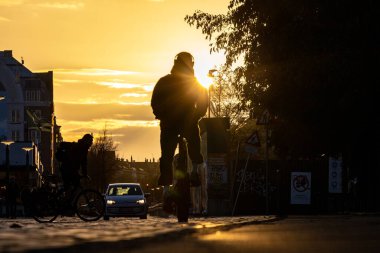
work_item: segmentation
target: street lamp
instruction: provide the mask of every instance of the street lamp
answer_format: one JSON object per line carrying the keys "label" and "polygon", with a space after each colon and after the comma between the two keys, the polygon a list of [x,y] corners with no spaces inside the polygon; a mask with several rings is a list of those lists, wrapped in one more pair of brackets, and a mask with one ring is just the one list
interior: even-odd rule
{"label": "street lamp", "polygon": [[28,170],[29,168],[29,151],[33,150],[33,147],[24,147],[22,148],[25,152],[26,150],[26,164]]}
{"label": "street lamp", "polygon": [[10,163],[9,158],[9,146],[15,142],[13,141],[8,140],[4,140],[0,142],[5,145],[6,145],[6,181],[7,185],[9,182],[10,168],[9,167]]}

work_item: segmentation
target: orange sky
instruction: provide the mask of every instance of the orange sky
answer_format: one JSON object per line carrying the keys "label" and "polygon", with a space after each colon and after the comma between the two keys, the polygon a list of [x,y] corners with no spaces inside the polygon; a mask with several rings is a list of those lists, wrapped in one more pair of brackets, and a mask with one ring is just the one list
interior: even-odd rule
{"label": "orange sky", "polygon": [[153,87],[158,78],[169,73],[175,54],[181,51],[189,51],[194,55],[196,75],[201,82],[206,78],[208,70],[224,62],[224,57],[220,54],[209,54],[209,44],[199,30],[189,26],[184,20],[185,16],[199,9],[211,13],[226,13],[229,0],[68,0],[0,0],[0,50],[13,50],[14,57],[20,61],[24,58],[26,67],[34,72],[54,70],[54,90],[55,109],[59,125],[61,125],[63,136],[66,141],[74,141],[87,132],[93,132],[95,136],[99,134],[105,125],[117,143],[119,156],[128,158],[132,155],[137,161],[160,156],[158,122],[154,120],[149,104]]}

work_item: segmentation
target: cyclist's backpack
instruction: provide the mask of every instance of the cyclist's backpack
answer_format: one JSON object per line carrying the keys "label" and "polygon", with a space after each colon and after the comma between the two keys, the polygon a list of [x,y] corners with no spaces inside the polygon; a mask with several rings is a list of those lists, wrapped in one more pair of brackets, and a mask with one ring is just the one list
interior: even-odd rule
{"label": "cyclist's backpack", "polygon": [[68,159],[69,159],[69,154],[70,150],[73,146],[74,143],[72,142],[61,142],[59,145],[55,154],[56,159],[60,162],[64,161]]}

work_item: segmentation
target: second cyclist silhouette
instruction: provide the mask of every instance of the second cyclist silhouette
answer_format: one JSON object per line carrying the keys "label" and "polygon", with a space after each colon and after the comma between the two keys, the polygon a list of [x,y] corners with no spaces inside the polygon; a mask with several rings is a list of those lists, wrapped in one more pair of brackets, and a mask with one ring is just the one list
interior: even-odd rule
{"label": "second cyclist silhouette", "polygon": [[[90,134],[86,134],[76,142],[61,142],[57,150],[56,155],[57,160],[60,161],[60,167],[59,167],[63,183],[64,189],[67,195],[67,199],[71,200],[75,194],[75,191],[80,188],[80,182],[81,178],[87,178],[87,157],[89,148],[93,145],[93,136]],[[70,210],[70,202],[68,202],[68,214],[73,210]]]}

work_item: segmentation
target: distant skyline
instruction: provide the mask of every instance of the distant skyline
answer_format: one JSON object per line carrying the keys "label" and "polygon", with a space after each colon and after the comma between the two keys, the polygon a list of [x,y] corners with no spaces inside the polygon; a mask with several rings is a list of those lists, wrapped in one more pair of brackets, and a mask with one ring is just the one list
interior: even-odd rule
{"label": "distant skyline", "polygon": [[65,141],[75,141],[85,133],[92,132],[96,137],[106,127],[117,145],[119,156],[129,159],[131,154],[136,161],[160,157],[158,121],[154,120],[150,105],[151,92],[158,78],[170,72],[174,57],[179,51],[188,51],[195,56],[195,74],[202,83],[206,80],[208,71],[224,62],[224,56],[220,54],[209,54],[209,43],[199,31],[185,22],[183,18],[197,10],[218,14],[227,13],[228,0],[111,0],[107,1],[95,0],[0,0],[0,28],[2,32],[0,39],[0,50],[12,50],[15,58],[21,62],[22,57],[27,68],[34,72],[39,72],[52,70],[54,74],[54,89],[55,111]]}

